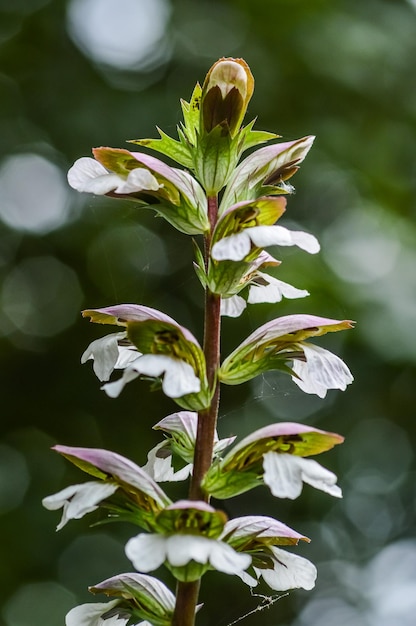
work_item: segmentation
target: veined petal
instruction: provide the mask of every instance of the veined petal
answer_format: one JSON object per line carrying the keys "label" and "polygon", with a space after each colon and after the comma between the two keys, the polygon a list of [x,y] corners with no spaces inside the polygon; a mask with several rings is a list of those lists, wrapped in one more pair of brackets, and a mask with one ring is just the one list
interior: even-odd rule
{"label": "veined petal", "polygon": [[142,374],[153,377],[158,377],[164,374],[162,386],[164,393],[169,397],[176,398],[190,393],[199,392],[201,388],[200,380],[196,377],[193,369],[188,363],[172,357],[160,355],[151,355],[149,354],[142,357],[131,365],[136,371]]}
{"label": "veined petal", "polygon": [[263,544],[269,545],[282,544],[297,544],[299,540],[309,541],[309,539],[281,522],[270,517],[266,516],[249,515],[232,519],[226,522],[220,538],[237,549],[240,544],[246,544],[251,539],[253,546],[257,547]]}
{"label": "veined petal", "polygon": [[142,572],[150,572],[162,565],[166,558],[166,536],[157,534],[139,534],[128,541],[125,547],[126,556],[130,559],[136,569]]}
{"label": "veined petal", "polygon": [[[229,206],[242,200],[248,200],[264,193],[263,185],[277,185],[281,188],[285,181],[294,174],[310,149],[314,140],[314,136],[308,136],[294,141],[274,144],[256,150],[242,161],[232,175],[228,183],[220,205],[220,214],[227,210]],[[282,194],[285,189],[281,189]]]}
{"label": "veined petal", "polygon": [[289,284],[279,280],[267,274],[258,271],[255,278],[259,277],[268,284],[256,284],[256,282],[251,283],[249,290],[248,303],[252,304],[257,303],[271,303],[280,302],[283,296],[289,299],[305,297],[309,295],[309,291],[299,289]]}
{"label": "veined petal", "polygon": [[[119,598],[123,601],[122,607],[128,615],[130,608],[133,609],[133,614],[136,618],[141,617],[151,619],[153,623],[159,626],[168,626],[171,622],[173,612],[175,605],[175,597],[165,584],[160,581],[155,577],[134,572],[120,574],[107,579],[89,588],[89,591],[93,593],[105,593],[107,596]],[[149,622],[138,622],[142,625]]]}
{"label": "veined petal", "polygon": [[316,568],[309,560],[276,547],[271,547],[270,549],[273,555],[273,559],[275,564],[273,569],[266,569],[254,568],[257,575],[261,576],[271,589],[279,591],[284,591],[296,588],[302,588],[306,590],[310,590],[314,587],[317,574]]}
{"label": "veined petal", "polygon": [[63,507],[63,513],[62,518],[56,530],[61,530],[70,519],[79,519],[98,508],[98,504],[113,494],[118,489],[118,485],[111,483],[107,483],[95,481],[91,481],[82,484],[78,484],[70,486],[53,495],[47,497],[42,500],[43,506],[49,510],[56,510]]}
{"label": "veined petal", "polygon": [[230,317],[235,318],[239,317],[246,308],[246,301],[241,296],[236,295],[226,298],[221,298],[221,305],[220,312],[221,316],[226,316]]}
{"label": "veined petal", "polygon": [[252,243],[259,247],[266,247],[271,245],[288,246],[294,245],[312,254],[319,252],[320,246],[316,238],[311,234],[301,231],[291,231],[282,226],[272,225],[274,226],[255,226],[245,230],[249,233]]}
{"label": "veined petal", "polygon": [[200,380],[196,376],[192,367],[187,363],[179,359],[167,356],[146,354],[133,361],[124,371],[122,376],[119,380],[106,384],[101,388],[112,398],[118,397],[125,385],[136,378],[140,375],[144,375],[156,378],[164,375],[162,386],[164,392],[168,397],[175,398],[181,397],[190,393],[199,392],[201,388]]}
{"label": "veined petal", "polygon": [[325,468],[312,459],[307,459],[290,454],[286,454],[269,452],[263,455],[263,463],[264,473],[263,480],[269,487],[273,495],[280,498],[296,499],[300,495],[304,482],[335,497],[342,497],[342,493],[340,488],[336,484],[337,479],[336,475]]}
{"label": "veined petal", "polygon": [[157,191],[164,186],[158,183],[157,179],[146,169],[138,167],[129,172],[126,180],[121,179],[120,184],[114,190],[115,193],[120,194],[127,194],[142,191]]}
{"label": "veined petal", "polygon": [[[196,439],[197,431],[198,414],[193,411],[179,411],[165,417],[153,427],[156,430],[161,430],[169,434],[171,438],[168,442],[163,443],[170,443],[170,448],[185,460],[189,462],[193,461],[195,443]],[[219,440],[217,432],[214,433],[214,453],[217,454],[226,448],[235,440],[234,436]]]}
{"label": "veined petal", "polygon": [[212,248],[211,255],[214,260],[219,261],[227,260],[238,261],[242,260],[249,254],[251,247],[251,240],[248,231],[251,229],[246,229],[238,233],[223,238],[216,242]]}
{"label": "veined petal", "polygon": [[182,567],[193,561],[200,564],[210,564],[213,568],[228,574],[238,574],[247,568],[251,563],[250,555],[238,553],[225,543],[218,540],[196,535],[177,534],[168,536],[158,535],[141,534],[129,540],[126,546],[126,554],[137,570],[146,572],[158,568],[165,560],[174,567]]}
{"label": "veined petal", "polygon": [[109,397],[113,398],[117,398],[120,394],[124,388],[126,384],[139,377],[140,373],[130,367],[124,370],[121,378],[115,381],[106,384],[101,387]]}
{"label": "veined petal", "polygon": [[178,534],[167,537],[167,559],[173,566],[181,566],[185,565],[190,561],[194,561],[201,564],[210,563],[213,568],[228,574],[235,574],[246,569],[251,563],[251,557],[246,554],[238,553],[225,543],[217,540],[195,535],[182,535]]}
{"label": "veined petal", "polygon": [[250,555],[242,553],[239,553],[234,550],[227,544],[223,542],[217,541],[213,547],[209,560],[213,568],[217,570],[231,575],[233,574],[237,575],[242,572],[250,566],[252,560]]}
{"label": "veined petal", "polygon": [[77,191],[93,193],[99,195],[104,195],[115,189],[124,182],[122,178],[116,174],[110,172],[102,165],[95,160],[89,157],[82,157],[75,162],[68,172],[68,179],[69,185]]}
{"label": "veined petal", "polygon": [[339,389],[344,391],[347,385],[353,381],[353,377],[349,369],[342,359],[325,349],[313,344],[306,343],[302,343],[302,348],[307,362],[300,360],[294,361],[293,370],[297,376],[293,376],[292,379],[304,392],[311,394],[317,394],[321,399],[325,397],[328,389]]}
{"label": "veined petal", "polygon": [[235,261],[241,261],[249,254],[252,244],[257,247],[262,248],[273,245],[286,246],[291,246],[295,245],[308,252],[314,254],[318,252],[320,248],[318,241],[313,235],[300,231],[291,231],[281,226],[264,225],[246,228],[240,232],[219,240],[213,246],[211,254],[216,261],[230,260]]}
{"label": "veined petal", "polygon": [[[86,349],[81,358],[81,363],[85,363],[86,361],[91,359],[94,361],[93,366],[93,370],[100,381],[107,381],[119,361],[120,353],[119,341],[126,338],[126,332],[120,332],[107,335],[92,342]],[[124,349],[123,362],[134,360],[140,354],[132,347],[132,349]]]}
{"label": "veined petal", "polygon": [[[188,464],[179,470],[175,471],[172,465],[172,455],[167,447],[168,441],[165,440],[150,450],[147,457],[148,459],[147,463],[142,469],[148,473],[156,482],[166,482],[164,481],[174,482],[186,480],[190,475],[192,471],[192,464]],[[162,454],[165,449],[166,451],[166,455]]]}
{"label": "veined petal", "polygon": [[305,338],[315,336],[320,336],[329,332],[335,332],[352,328],[353,321],[347,320],[336,320],[328,318],[323,318],[318,316],[305,314],[294,314],[280,317],[270,321],[255,330],[240,346],[247,346],[258,341],[265,342],[275,339],[286,338],[296,342],[298,337]]}
{"label": "veined petal", "polygon": [[128,621],[128,617],[122,618],[115,616],[106,621],[101,617],[106,614],[120,604],[120,600],[118,599],[112,601],[103,603],[88,603],[77,606],[70,610],[65,619],[66,626],[125,626]]}
{"label": "veined petal", "polygon": [[127,484],[129,492],[133,489],[135,491],[142,492],[154,500],[160,508],[164,507],[172,503],[164,492],[159,486],[145,471],[130,460],[114,452],[102,449],[74,447],[58,445],[52,449],[61,454],[71,462],[84,471],[94,476],[106,481],[111,480],[111,484],[117,483],[123,489]]}

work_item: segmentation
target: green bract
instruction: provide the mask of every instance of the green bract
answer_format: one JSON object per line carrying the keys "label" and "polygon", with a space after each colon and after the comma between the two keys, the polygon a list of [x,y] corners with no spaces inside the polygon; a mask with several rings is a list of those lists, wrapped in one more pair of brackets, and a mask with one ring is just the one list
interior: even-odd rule
{"label": "green bract", "polygon": [[214,462],[205,477],[203,484],[206,491],[212,496],[223,499],[240,494],[264,483],[263,477],[264,471],[263,463],[265,454],[274,453],[306,457],[326,451],[343,441],[342,436],[297,423],[280,423],[267,426],[254,432],[232,448],[223,459]]}
{"label": "green bract", "polygon": [[[70,447],[57,445],[54,449],[82,470],[100,481],[114,485],[118,491],[101,505],[112,519],[127,520],[136,524],[145,529],[151,530],[155,528],[157,514],[167,506],[171,504],[171,500],[151,477],[133,462],[115,453],[105,450],[99,449]],[[80,518],[81,514],[75,514],[74,518]],[[81,513],[87,513],[88,509],[84,508]]]}
{"label": "green bract", "polygon": [[123,614],[123,609],[131,616],[130,623],[137,623],[137,618],[149,620],[153,626],[170,626],[175,604],[175,595],[161,582],[152,576],[136,573],[125,573],[110,578],[88,588],[90,592],[96,594],[103,593],[109,597],[121,599],[117,609]]}
{"label": "green bract", "polygon": [[302,348],[302,342],[307,338],[320,336],[332,332],[348,329],[352,327],[352,322],[348,320],[336,320],[310,315],[289,315],[271,321],[258,328],[225,359],[219,371],[219,378],[224,384],[235,385],[245,382],[264,372],[271,370],[279,370],[294,375],[288,364],[297,359],[304,360]]}

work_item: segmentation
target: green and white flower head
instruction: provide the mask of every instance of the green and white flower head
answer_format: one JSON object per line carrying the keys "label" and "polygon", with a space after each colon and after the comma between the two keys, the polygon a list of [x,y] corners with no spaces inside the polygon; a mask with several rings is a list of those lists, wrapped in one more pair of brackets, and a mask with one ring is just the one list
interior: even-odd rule
{"label": "green and white flower head", "polygon": [[109,578],[89,588],[89,591],[95,594],[103,594],[116,599],[106,603],[90,603],[81,605],[71,610],[66,617],[66,626],[125,626],[130,623],[136,626],[170,626],[175,604],[175,596],[164,584],[154,577],[137,573],[126,573]]}
{"label": "green and white flower head", "polygon": [[68,447],[59,445],[52,448],[97,480],[69,487],[51,496],[44,498],[43,505],[50,510],[56,510],[63,507],[63,517],[56,530],[60,530],[70,519],[78,519],[100,507],[113,519],[123,519],[134,523],[145,529],[151,530],[155,528],[155,520],[159,512],[172,502],[157,483],[146,472],[131,461],[116,453],[101,449]]}
{"label": "green and white flower head", "polygon": [[[158,482],[171,481],[182,481],[189,477],[192,471],[197,431],[198,413],[189,411],[179,411],[164,418],[153,427],[156,430],[161,430],[167,435],[167,439],[157,445],[149,451],[147,464],[142,468]],[[214,441],[214,457],[235,441],[235,436],[220,440],[216,431]],[[184,467],[174,468],[175,457],[187,463]]]}
{"label": "green and white flower head", "polygon": [[245,516],[228,521],[225,526],[222,537],[226,541],[238,551],[249,553],[252,557],[252,568],[241,576],[242,580],[251,586],[255,586],[261,576],[272,590],[284,591],[296,588],[313,589],[317,573],[315,567],[311,562],[304,558],[286,551],[276,546],[287,545],[296,545],[300,540],[309,541],[309,539],[273,518],[265,516]]}
{"label": "green and white flower head", "polygon": [[[233,385],[245,382],[266,371],[279,370],[292,376],[292,380],[304,391],[324,397],[329,389],[345,390],[347,385],[353,381],[352,375],[345,363],[330,351],[308,344],[305,339],[352,328],[352,322],[348,320],[337,320],[310,315],[288,315],[273,320],[258,328],[229,355],[222,364],[219,373],[220,380],[226,384]],[[299,361],[303,363],[300,365],[293,365]]]}
{"label": "green and white flower head", "polygon": [[223,530],[227,519],[224,513],[216,510],[205,502],[184,500],[167,507],[158,517],[159,534],[140,534],[129,540],[126,546],[126,554],[138,571],[147,572],[157,569],[160,565],[165,564],[177,579],[186,582],[197,580],[209,569],[213,569],[229,574],[240,576],[251,565],[251,555],[239,553],[219,538]]}
{"label": "green and white flower head", "polygon": [[124,369],[120,379],[105,384],[103,388],[110,397],[117,397],[127,383],[141,376],[162,379],[162,388],[165,394],[187,409],[198,409],[206,407],[209,402],[211,394],[206,381],[205,360],[201,347],[191,332],[167,315],[149,307],[131,304],[126,304],[98,309],[90,309],[83,312],[84,316],[90,317],[92,322],[103,324],[111,324],[126,327],[126,335],[118,333],[102,341],[97,340],[91,344],[83,354],[82,361],[94,359],[94,371],[107,381],[113,369]]}
{"label": "green and white flower head", "polygon": [[94,159],[89,157],[83,157],[75,162],[68,173],[69,184],[78,191],[129,199],[137,201],[141,207],[148,207],[153,209],[181,232],[193,235],[206,232],[209,227],[207,215],[207,201],[203,189],[193,177],[185,171],[170,167],[155,157],[122,149],[102,147],[93,150]]}
{"label": "green and white flower head", "polygon": [[326,451],[343,441],[342,436],[297,423],[281,423],[267,426],[254,432],[235,445],[220,461],[214,462],[205,477],[203,484],[208,494],[221,499],[235,496],[263,484],[267,485],[275,497],[294,499],[300,496],[304,482],[335,497],[341,497],[341,490],[336,484],[337,478],[334,474],[311,459],[303,458]]}

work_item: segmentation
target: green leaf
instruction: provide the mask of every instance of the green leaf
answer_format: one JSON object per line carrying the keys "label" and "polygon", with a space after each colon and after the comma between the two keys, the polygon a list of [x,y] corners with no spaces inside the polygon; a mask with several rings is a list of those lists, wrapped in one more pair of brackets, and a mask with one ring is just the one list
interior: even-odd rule
{"label": "green leaf", "polygon": [[255,331],[228,356],[222,364],[218,374],[221,381],[226,384],[234,385],[243,383],[260,374],[270,370],[281,370],[293,376],[293,373],[287,363],[297,359],[303,360],[305,359],[301,343],[307,338],[320,336],[330,332],[334,332],[351,328],[353,323],[348,320],[336,320],[310,315],[298,315],[285,316],[274,319],[260,327]]}
{"label": "green leaf", "polygon": [[184,100],[181,100],[181,104],[184,120],[184,125],[183,130],[186,137],[191,144],[195,146],[197,142],[197,137],[199,132],[200,118],[200,110],[202,89],[199,83],[197,83],[192,94],[191,99],[189,103]]}
{"label": "green leaf", "polygon": [[246,150],[255,146],[266,143],[272,140],[280,138],[281,136],[277,134],[265,131],[256,130],[252,130],[255,123],[257,119],[253,119],[248,125],[244,127],[240,130],[238,139],[239,141],[239,151],[240,155]]}
{"label": "green leaf", "polygon": [[208,196],[216,194],[224,187],[235,168],[239,157],[236,146],[231,137],[227,126],[218,125],[210,132],[204,135],[198,139],[198,146],[194,153],[194,161],[195,175],[205,189]]}
{"label": "green leaf", "polygon": [[146,139],[130,140],[129,143],[136,144],[159,152],[170,158],[186,168],[191,169],[193,165],[192,157],[190,153],[189,149],[185,143],[180,141],[175,140],[162,131],[158,126],[157,129],[161,139]]}

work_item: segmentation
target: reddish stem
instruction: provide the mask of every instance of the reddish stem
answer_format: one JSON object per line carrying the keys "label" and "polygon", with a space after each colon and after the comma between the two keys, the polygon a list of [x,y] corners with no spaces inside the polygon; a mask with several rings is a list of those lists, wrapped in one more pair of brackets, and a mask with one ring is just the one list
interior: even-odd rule
{"label": "reddish stem", "polygon": [[[207,378],[210,389],[214,389],[210,406],[198,413],[198,424],[194,455],[193,473],[189,493],[189,500],[202,500],[208,502],[209,496],[205,494],[201,486],[202,481],[212,462],[214,442],[218,414],[219,398],[219,384],[217,378],[217,372],[220,361],[220,312],[221,296],[213,293],[207,288],[205,294],[204,347],[204,352],[206,364]],[[171,626],[194,626],[196,606],[197,605],[200,581],[191,582],[179,582],[177,586],[175,610]],[[208,268],[208,264],[211,245],[212,234],[217,221],[218,207],[217,197],[208,197],[208,214],[210,225],[210,233],[204,238],[205,250],[205,267]]]}

